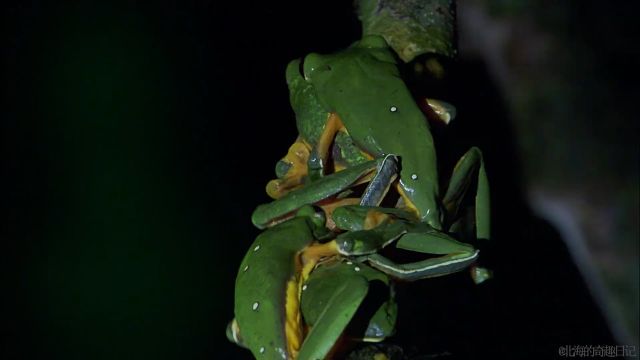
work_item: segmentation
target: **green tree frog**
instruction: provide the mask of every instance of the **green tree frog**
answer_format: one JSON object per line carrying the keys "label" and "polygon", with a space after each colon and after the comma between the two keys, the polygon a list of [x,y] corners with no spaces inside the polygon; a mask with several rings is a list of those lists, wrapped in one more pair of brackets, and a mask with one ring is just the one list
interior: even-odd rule
{"label": "green tree frog", "polygon": [[[253,224],[265,231],[257,238],[242,262],[236,282],[235,318],[228,328],[228,338],[250,349],[258,359],[321,359],[331,355],[335,345],[367,296],[371,282],[381,282],[389,286],[389,279],[414,280],[443,275],[462,270],[475,263],[479,253],[473,246],[456,240],[450,233],[455,228],[459,210],[472,183],[478,183],[475,192],[475,238],[489,239],[489,187],[480,150],[472,147],[456,164],[445,191],[441,192],[435,149],[428,121],[402,80],[393,54],[382,37],[367,36],[343,51],[329,55],[309,54],[303,61],[294,60],[287,67],[286,76],[299,134],[286,156],[276,164],[276,179],[267,184],[267,192],[275,201],[258,206],[252,216]],[[378,341],[392,334],[395,320],[395,304],[391,296],[367,319],[361,340]],[[411,263],[397,263],[379,253],[393,242],[397,248],[438,256]],[[428,103],[446,122],[454,115],[446,104],[433,101]],[[394,205],[382,206],[394,193],[397,197]],[[476,271],[478,281],[485,279],[486,272]]]}

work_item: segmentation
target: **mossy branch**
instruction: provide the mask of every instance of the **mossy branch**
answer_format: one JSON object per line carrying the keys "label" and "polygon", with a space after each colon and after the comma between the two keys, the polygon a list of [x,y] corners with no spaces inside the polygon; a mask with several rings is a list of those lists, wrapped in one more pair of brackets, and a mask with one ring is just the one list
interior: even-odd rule
{"label": "mossy branch", "polygon": [[362,23],[363,35],[375,34],[383,36],[403,61],[409,62],[419,55],[432,53],[447,57],[452,57],[456,56],[455,35],[455,5],[454,0],[356,0],[356,9],[358,17]]}

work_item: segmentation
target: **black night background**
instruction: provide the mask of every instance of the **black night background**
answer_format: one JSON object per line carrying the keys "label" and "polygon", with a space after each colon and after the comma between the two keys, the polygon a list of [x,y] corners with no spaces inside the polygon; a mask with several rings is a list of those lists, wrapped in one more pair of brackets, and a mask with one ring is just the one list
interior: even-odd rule
{"label": "black night background", "polygon": [[[226,2],[56,1],[27,0],[2,2],[0,133],[1,244],[0,281],[2,300],[0,359],[247,359],[251,354],[227,341],[224,329],[233,316],[233,285],[240,260],[258,232],[249,221],[254,207],[269,200],[263,186],[274,177],[274,166],[298,135],[283,72],[288,61],[311,52],[328,53],[344,48],[360,37],[360,26],[349,1]],[[638,84],[631,79],[639,64],[640,50],[633,23],[639,8],[634,3],[499,1],[460,1],[460,55],[442,92],[458,109],[459,118],[438,136],[450,162],[474,144],[483,149],[492,190],[493,241],[482,253],[497,275],[492,281],[475,287],[466,273],[399,286],[399,334],[390,340],[415,353],[450,358],[555,358],[561,345],[634,345],[638,342],[638,216]],[[560,229],[531,208],[531,183],[556,190],[577,187],[613,203],[615,233],[607,232],[596,200],[584,232],[597,228],[605,242],[587,243],[599,271],[581,272]],[[518,33],[519,45],[493,49],[467,32],[489,30],[481,21],[498,17],[503,30],[524,18],[544,37]],[[595,294],[588,273],[615,274],[602,276],[608,296]],[[537,53],[540,41],[555,44]],[[546,96],[531,97],[528,88]],[[601,262],[598,253],[614,257]]]}

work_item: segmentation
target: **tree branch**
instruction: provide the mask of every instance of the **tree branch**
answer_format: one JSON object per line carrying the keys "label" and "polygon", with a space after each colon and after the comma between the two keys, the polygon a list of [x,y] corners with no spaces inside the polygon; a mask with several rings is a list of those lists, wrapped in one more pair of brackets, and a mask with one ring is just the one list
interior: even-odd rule
{"label": "tree branch", "polygon": [[455,7],[454,0],[356,0],[356,8],[358,17],[362,23],[363,35],[369,35],[374,34],[383,36],[403,61],[409,62],[419,55],[433,53],[447,57],[454,57],[456,53],[455,38]]}

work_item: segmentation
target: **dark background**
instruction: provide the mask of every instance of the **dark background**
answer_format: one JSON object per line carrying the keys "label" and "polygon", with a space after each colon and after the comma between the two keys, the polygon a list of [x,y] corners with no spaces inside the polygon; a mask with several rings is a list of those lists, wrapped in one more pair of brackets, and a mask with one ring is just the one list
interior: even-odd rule
{"label": "dark background", "polygon": [[[233,282],[241,257],[258,232],[249,220],[255,206],[269,200],[263,190],[278,160],[297,136],[284,77],[287,62],[312,51],[329,52],[345,47],[360,36],[360,27],[348,1],[225,3],[204,2],[64,2],[22,1],[3,3],[1,132],[2,222],[0,237],[4,258],[0,266],[3,306],[0,359],[87,359],[168,359],[247,358],[249,353],[227,342],[223,330],[233,315]],[[460,358],[489,355],[499,358],[553,358],[561,345],[604,345],[617,343],[555,228],[533,215],[526,202],[514,132],[501,93],[482,59],[460,59],[448,80],[449,100],[458,107],[460,118],[442,138],[447,158],[454,159],[471,145],[479,145],[485,153],[493,193],[494,241],[485,250],[485,262],[499,274],[493,282],[475,288],[465,273],[399,288],[400,322],[397,342],[410,352]],[[631,4],[601,16],[599,7],[591,6],[571,17],[577,29],[604,15],[611,36],[628,36]],[[637,42],[628,42],[636,57],[615,70],[623,77],[637,66]],[[586,33],[584,40],[601,59],[596,35]],[[637,126],[634,134],[623,137],[627,144],[637,141]],[[634,95],[636,84],[625,82]]]}

